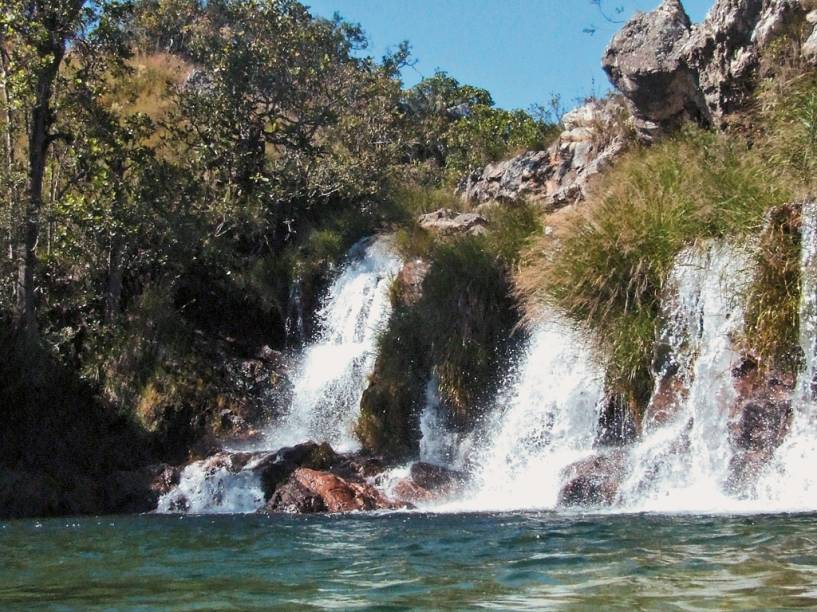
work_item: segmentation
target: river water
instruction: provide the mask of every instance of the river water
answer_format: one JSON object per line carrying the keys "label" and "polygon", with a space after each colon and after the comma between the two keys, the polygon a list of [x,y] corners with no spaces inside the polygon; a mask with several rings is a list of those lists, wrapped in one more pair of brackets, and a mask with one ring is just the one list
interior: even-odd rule
{"label": "river water", "polygon": [[291,517],[254,515],[204,516],[133,516],[0,522],[0,609],[251,609],[448,609],[659,608],[664,609],[817,607],[817,515],[713,516],[640,514],[594,515],[541,513],[448,514],[397,513],[391,514]]}

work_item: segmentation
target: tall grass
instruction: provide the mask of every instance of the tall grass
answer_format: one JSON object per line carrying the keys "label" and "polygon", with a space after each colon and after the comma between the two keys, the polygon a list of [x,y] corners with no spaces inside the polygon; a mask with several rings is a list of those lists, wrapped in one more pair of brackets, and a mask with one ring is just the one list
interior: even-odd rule
{"label": "tall grass", "polygon": [[626,391],[637,403],[644,404],[651,388],[650,365],[659,319],[662,290],[676,255],[687,246],[703,239],[750,236],[762,227],[764,214],[770,207],[786,202],[793,192],[760,155],[738,139],[690,128],[651,148],[632,151],[603,179],[587,203],[558,228],[556,238],[542,238],[527,256],[531,263],[519,274],[519,289],[534,312],[544,304],[555,306],[591,328],[597,347],[608,357],[611,384]]}

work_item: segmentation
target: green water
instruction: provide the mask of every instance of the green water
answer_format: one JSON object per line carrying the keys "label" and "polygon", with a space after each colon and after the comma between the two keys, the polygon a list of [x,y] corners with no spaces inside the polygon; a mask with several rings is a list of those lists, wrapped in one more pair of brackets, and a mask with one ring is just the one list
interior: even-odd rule
{"label": "green water", "polygon": [[551,514],[459,515],[394,514],[369,516],[305,517],[234,516],[196,517],[140,516],[0,522],[0,609],[248,609],[444,609],[481,608],[504,609],[581,608],[785,608],[817,606],[817,515],[714,517],[664,516],[563,516]]}

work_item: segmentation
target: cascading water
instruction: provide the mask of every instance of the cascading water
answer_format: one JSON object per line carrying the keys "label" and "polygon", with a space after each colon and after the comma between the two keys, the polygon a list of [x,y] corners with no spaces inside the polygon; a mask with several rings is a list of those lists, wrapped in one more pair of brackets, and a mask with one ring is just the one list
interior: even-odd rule
{"label": "cascading water", "polygon": [[777,450],[773,459],[758,481],[756,489],[756,498],[758,505],[768,509],[785,510],[814,510],[817,506],[817,407],[817,387],[814,382],[817,377],[817,201],[803,204],[801,216],[801,260],[800,264],[801,296],[799,313],[800,325],[800,345],[803,355],[803,367],[798,379],[792,403],[793,421],[785,440]]}
{"label": "cascading water", "polygon": [[356,451],[360,445],[353,430],[358,415],[360,401],[376,358],[375,349],[377,335],[390,316],[389,285],[400,267],[400,260],[395,256],[387,238],[359,242],[350,252],[349,262],[330,287],[326,301],[318,314],[320,330],[317,340],[306,348],[294,379],[293,399],[287,412],[268,428],[262,446],[269,449],[293,445],[309,440],[329,443],[340,452]]}
{"label": "cascading water", "polygon": [[357,450],[359,443],[353,430],[358,415],[360,401],[376,358],[375,349],[377,334],[390,316],[389,286],[401,265],[387,238],[362,240],[350,250],[347,263],[329,289],[325,304],[318,314],[321,329],[317,340],[306,348],[294,379],[293,399],[287,412],[268,429],[262,441],[237,453],[225,453],[188,465],[181,474],[179,484],[161,498],[158,507],[159,512],[220,513],[254,512],[263,507],[265,500],[256,464],[277,449],[309,441],[327,442],[340,453]]}
{"label": "cascading water", "polygon": [[477,438],[485,449],[473,462],[476,466],[472,486],[464,499],[447,507],[453,510],[508,510],[528,508],[552,508],[556,504],[564,468],[591,453],[598,423],[598,410],[603,391],[603,369],[593,362],[580,331],[558,317],[552,316],[534,331],[526,355],[513,381],[497,403],[499,407]]}
{"label": "cascading water", "polygon": [[[732,454],[728,431],[730,411],[737,397],[731,372],[741,361],[732,343],[743,326],[742,299],[749,274],[749,259],[745,253],[717,243],[708,246],[689,249],[679,256],[668,281],[663,338],[669,353],[663,371],[659,373],[642,440],[632,450],[620,494],[622,506],[629,509],[674,511],[719,509],[730,504],[726,490]],[[650,422],[649,415],[661,411],[665,417],[656,425]],[[661,388],[672,385],[678,391],[668,394]]]}

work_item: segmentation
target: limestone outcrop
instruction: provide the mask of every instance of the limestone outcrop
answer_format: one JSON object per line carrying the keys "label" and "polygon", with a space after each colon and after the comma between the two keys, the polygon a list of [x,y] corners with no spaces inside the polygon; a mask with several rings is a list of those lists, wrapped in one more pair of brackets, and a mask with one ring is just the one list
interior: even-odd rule
{"label": "limestone outcrop", "polygon": [[511,159],[491,164],[465,177],[458,187],[457,193],[466,201],[481,203],[492,201],[509,202],[524,200],[540,203],[547,208],[555,209],[585,197],[590,180],[606,168],[625,149],[630,116],[619,97],[612,97],[602,100],[593,100],[563,117],[564,130],[547,151],[529,151]]}

